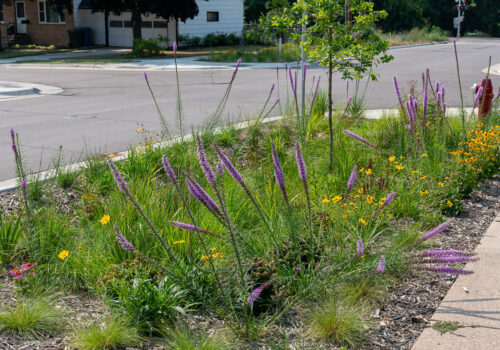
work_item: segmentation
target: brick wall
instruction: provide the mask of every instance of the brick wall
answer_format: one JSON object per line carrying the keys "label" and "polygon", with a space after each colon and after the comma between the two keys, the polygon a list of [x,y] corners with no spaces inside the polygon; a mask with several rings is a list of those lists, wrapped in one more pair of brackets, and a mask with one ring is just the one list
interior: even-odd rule
{"label": "brick wall", "polygon": [[[68,46],[69,42],[68,30],[73,29],[74,27],[74,19],[73,14],[69,14],[65,11],[65,17],[66,23],[62,24],[49,24],[39,23],[38,8],[38,1],[25,0],[25,6],[26,18],[29,22],[27,25],[27,35],[29,36],[31,43],[39,45],[45,45]],[[4,15],[4,23],[2,26],[2,38],[4,38],[6,26],[10,23],[16,23],[15,12],[15,0],[10,0],[10,6],[3,5]]]}

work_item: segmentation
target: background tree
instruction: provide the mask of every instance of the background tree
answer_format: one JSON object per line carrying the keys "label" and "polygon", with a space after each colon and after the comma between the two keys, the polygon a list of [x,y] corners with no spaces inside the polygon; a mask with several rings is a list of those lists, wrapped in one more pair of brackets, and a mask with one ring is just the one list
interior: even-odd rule
{"label": "background tree", "polygon": [[[363,0],[300,0],[293,5],[294,18],[298,19],[295,28],[305,22],[306,28],[306,39],[304,46],[309,59],[322,65],[328,67],[328,111],[330,146],[330,168],[333,164],[333,123],[332,119],[333,109],[332,86],[332,76],[334,71],[342,72],[342,79],[359,79],[368,73],[373,80],[377,78],[370,68],[374,65],[390,61],[392,56],[385,54],[389,43],[381,39],[375,29],[375,22],[387,16],[386,11],[374,11],[372,2]],[[345,8],[346,3],[350,9],[347,22]],[[300,40],[301,33],[295,33],[295,39]]]}
{"label": "background tree", "polygon": [[134,41],[142,38],[142,15],[146,15],[153,14],[168,20],[172,18],[178,20],[185,22],[188,18],[192,19],[198,14],[199,10],[195,0],[91,0],[90,4],[92,11],[108,11],[118,15],[124,12],[131,11],[131,21]]}

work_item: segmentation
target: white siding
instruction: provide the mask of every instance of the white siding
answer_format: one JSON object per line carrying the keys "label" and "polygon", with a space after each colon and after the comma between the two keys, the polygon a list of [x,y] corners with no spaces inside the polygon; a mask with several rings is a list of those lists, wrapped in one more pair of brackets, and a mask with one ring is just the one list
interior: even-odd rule
{"label": "white siding", "polygon": [[[196,0],[199,8],[199,15],[193,19],[189,19],[184,23],[179,21],[179,35],[188,35],[192,36],[203,37],[210,33],[224,33],[229,34],[233,33],[238,35],[242,34],[244,18],[243,17],[243,0]],[[219,12],[219,22],[207,22],[207,11],[212,11]]]}
{"label": "white siding", "polygon": [[[131,47],[133,43],[132,27],[123,27],[125,21],[130,21],[131,14],[127,12],[118,16],[111,14],[109,16],[109,23],[113,22],[121,22],[122,27],[109,26],[109,36],[110,46],[120,46]],[[105,36],[104,13],[100,12],[93,13],[89,10],[78,10],[79,14],[79,25],[92,28],[92,32],[94,44],[103,45],[105,44]],[[174,40],[175,30],[175,26],[173,22],[171,22],[167,31],[167,28],[142,28],[142,38],[147,39],[156,38],[160,35],[170,37],[172,42]],[[152,15],[148,16],[142,16],[143,21],[160,21],[164,23],[165,19]]]}

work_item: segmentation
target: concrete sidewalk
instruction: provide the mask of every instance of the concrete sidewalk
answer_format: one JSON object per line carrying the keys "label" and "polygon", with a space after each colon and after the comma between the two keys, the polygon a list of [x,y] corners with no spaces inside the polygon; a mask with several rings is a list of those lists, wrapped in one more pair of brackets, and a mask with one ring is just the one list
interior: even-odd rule
{"label": "concrete sidewalk", "polygon": [[500,217],[499,213],[491,225],[476,250],[480,261],[467,264],[466,269],[473,270],[475,274],[459,276],[435,313],[432,318],[433,324],[437,321],[452,322],[458,322],[460,327],[456,330],[442,334],[431,328],[426,328],[412,348],[412,350],[427,350],[431,349],[446,350],[464,350],[468,349],[481,350],[496,350],[500,349]]}
{"label": "concrete sidewalk", "polygon": [[83,58],[87,56],[108,55],[120,54],[127,53],[132,50],[128,48],[120,48],[116,47],[110,48],[101,48],[97,48],[81,49],[76,49],[72,51],[64,52],[51,53],[36,55],[15,57],[11,58],[4,59],[0,59],[0,64],[5,64],[18,62],[23,61],[45,61],[55,59],[68,59]]}

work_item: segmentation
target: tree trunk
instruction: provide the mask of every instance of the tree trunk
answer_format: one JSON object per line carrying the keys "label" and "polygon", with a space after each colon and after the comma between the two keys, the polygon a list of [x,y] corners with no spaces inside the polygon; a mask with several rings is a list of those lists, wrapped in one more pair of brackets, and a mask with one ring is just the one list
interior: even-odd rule
{"label": "tree trunk", "polygon": [[108,47],[109,47],[109,11],[107,10],[104,11],[105,31],[105,46]]}
{"label": "tree trunk", "polygon": [[333,85],[332,81],[333,67],[332,53],[329,54],[328,69],[328,111],[329,133],[329,169],[332,170],[333,168],[333,100],[332,93]]}
{"label": "tree trunk", "polygon": [[[133,9],[131,19],[133,34],[133,39],[142,39],[142,17],[140,11],[134,10]],[[135,47],[135,42],[134,45]]]}

